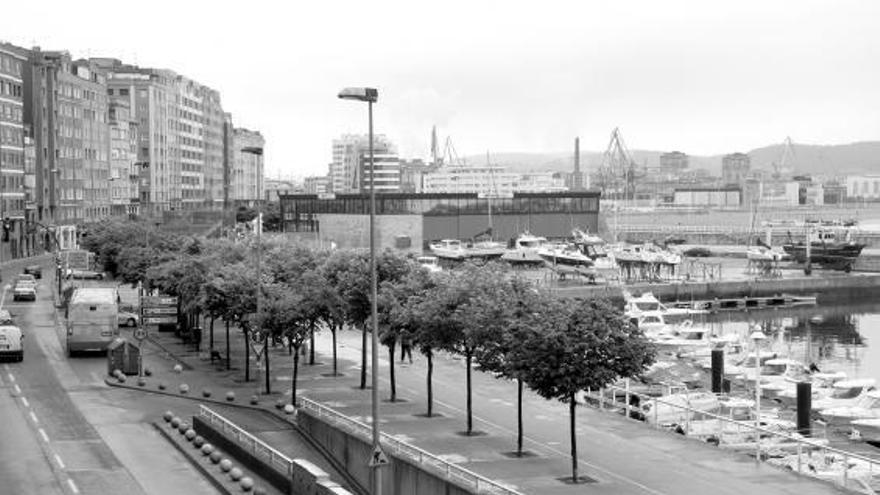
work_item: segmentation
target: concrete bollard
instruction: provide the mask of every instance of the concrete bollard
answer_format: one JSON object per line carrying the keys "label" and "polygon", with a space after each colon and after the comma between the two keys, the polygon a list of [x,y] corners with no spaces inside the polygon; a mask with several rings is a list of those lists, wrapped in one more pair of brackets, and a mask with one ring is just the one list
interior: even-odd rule
{"label": "concrete bollard", "polygon": [[152,375],[152,371],[150,368],[144,367],[143,372],[144,376],[146,376],[148,377]]}
{"label": "concrete bollard", "polygon": [[191,428],[189,428],[184,434],[185,438],[189,441],[193,441],[196,437],[197,435],[195,431]]}
{"label": "concrete bollard", "polygon": [[229,473],[230,479],[233,481],[238,481],[242,478],[244,474],[241,469],[237,468],[232,468]]}
{"label": "concrete bollard", "polygon": [[211,390],[209,389],[203,389],[202,392],[202,396],[205,398],[210,398],[212,394]]}
{"label": "concrete bollard", "polygon": [[146,379],[142,377],[140,377],[137,382],[138,386],[143,387],[146,385]]}
{"label": "concrete bollard", "polygon": [[166,422],[170,422],[171,420],[174,416],[172,412],[170,411],[165,411],[167,412],[163,413],[163,418],[165,421]]}
{"label": "concrete bollard", "polygon": [[176,416],[171,419],[170,424],[171,427],[176,429],[177,428],[178,428],[182,421],[182,419]]}
{"label": "concrete bollard", "polygon": [[158,389],[161,390],[165,390],[166,388],[166,384],[161,382],[158,385]]}
{"label": "concrete bollard", "polygon": [[192,442],[195,448],[201,448],[205,443],[205,441],[203,437],[197,435],[193,440]]}
{"label": "concrete bollard", "polygon": [[184,370],[183,369],[182,365],[178,364],[175,364],[172,369],[174,373],[180,373]]}
{"label": "concrete bollard", "polygon": [[117,376],[117,379],[119,383],[124,383],[126,380],[126,376],[123,374],[121,374]]}
{"label": "concrete bollard", "polygon": [[179,386],[179,390],[180,394],[185,395],[189,392],[189,387],[188,385],[184,383]]}
{"label": "concrete bollard", "polygon": [[223,458],[220,462],[220,468],[223,472],[227,473],[231,470],[233,466],[232,462],[228,459]]}
{"label": "concrete bollard", "polygon": [[119,374],[121,374],[121,370],[117,368],[115,370],[114,368],[110,374],[114,377],[118,377]]}
{"label": "concrete bollard", "polygon": [[250,404],[253,405],[258,405],[259,401],[258,397],[256,395],[252,395],[250,399]]}
{"label": "concrete bollard", "polygon": [[181,435],[185,434],[185,433],[190,427],[189,423],[182,421],[178,427],[178,430]]}
{"label": "concrete bollard", "polygon": [[214,464],[217,464],[221,462],[222,456],[220,452],[215,450],[211,453],[209,457],[210,461]]}
{"label": "concrete bollard", "polygon": [[284,408],[285,404],[286,403],[282,400],[278,400],[275,404],[276,409],[282,410]]}
{"label": "concrete bollard", "polygon": [[205,444],[201,446],[200,450],[203,455],[210,455],[215,452],[214,446],[209,443],[205,443]]}
{"label": "concrete bollard", "polygon": [[225,395],[225,397],[228,402],[232,402],[235,401],[235,392],[231,391],[227,391],[227,392]]}
{"label": "concrete bollard", "polygon": [[290,404],[288,404],[284,406],[284,412],[289,415],[294,413],[295,411],[295,407]]}
{"label": "concrete bollard", "polygon": [[254,487],[253,491],[253,495],[267,495],[267,493],[265,489],[261,487]]}
{"label": "concrete bollard", "polygon": [[254,482],[252,478],[245,476],[240,480],[240,484],[242,491],[247,492],[253,489],[254,485]]}

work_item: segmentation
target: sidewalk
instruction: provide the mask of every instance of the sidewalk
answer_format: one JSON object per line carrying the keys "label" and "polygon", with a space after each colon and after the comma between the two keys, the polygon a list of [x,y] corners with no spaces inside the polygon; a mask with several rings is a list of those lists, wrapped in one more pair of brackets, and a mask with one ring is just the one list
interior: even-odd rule
{"label": "sidewalk", "polygon": [[[756,462],[750,457],[715,448],[709,444],[657,430],[615,414],[579,406],[577,421],[580,475],[593,479],[593,483],[572,485],[559,481],[570,474],[567,405],[528,394],[524,408],[526,448],[532,455],[518,459],[507,454],[515,448],[515,385],[480,372],[474,372],[474,407],[475,427],[482,435],[469,437],[459,434],[464,428],[464,361],[444,354],[435,358],[435,411],[442,415],[425,419],[425,357],[415,354],[415,363],[397,367],[399,402],[388,403],[388,360],[380,358],[381,421],[383,432],[428,451],[448,461],[526,493],[560,495],[580,493],[721,494],[739,495],[748,493],[804,495],[842,493],[840,488]],[[237,404],[246,404],[265,382],[252,366],[251,382],[244,382],[244,339],[240,331],[230,330],[232,369],[200,358],[199,354],[169,333],[154,334],[144,361],[153,372],[145,388],[156,392],[158,382],[165,382],[167,393],[179,395],[178,386],[185,382],[190,388],[189,396],[200,399],[203,389],[210,388],[217,410],[288,455],[308,458],[333,475],[337,474],[306,442],[261,415],[247,414],[247,410],[221,404],[227,391],[235,392]],[[308,366],[308,355],[300,360],[298,393],[358,420],[370,423],[371,390],[359,390],[360,333],[353,331],[339,332],[339,370],[344,376],[330,377],[332,356],[329,333],[318,334],[316,359],[320,364]],[[269,349],[273,377],[271,396],[260,394],[258,407],[280,415],[273,406],[277,401],[290,402],[292,360],[284,348]],[[225,357],[225,337],[222,325],[215,325],[215,348]],[[185,370],[177,374],[171,370],[177,361],[186,366]],[[202,341],[202,357],[206,355],[208,335]],[[381,348],[379,356],[387,356],[387,349]]]}

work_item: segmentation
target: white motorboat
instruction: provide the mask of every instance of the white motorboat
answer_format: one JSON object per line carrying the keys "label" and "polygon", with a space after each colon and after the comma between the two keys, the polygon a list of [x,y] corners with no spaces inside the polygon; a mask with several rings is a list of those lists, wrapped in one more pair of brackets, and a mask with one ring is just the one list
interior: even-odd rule
{"label": "white motorboat", "polygon": [[537,250],[537,254],[550,266],[555,266],[592,267],[593,263],[592,259],[582,253],[573,244],[559,243],[553,244],[545,244]]}
{"label": "white motorboat", "polygon": [[860,395],[858,400],[853,406],[842,406],[819,410],[820,417],[828,424],[834,426],[848,425],[852,420],[867,419],[880,419],[880,391],[874,390]]}
{"label": "white motorboat", "polygon": [[788,257],[784,251],[772,249],[765,246],[758,245],[756,246],[751,246],[747,249],[746,256],[749,261],[769,262],[780,261]]}
{"label": "white motorboat", "polygon": [[618,246],[612,250],[613,256],[618,263],[623,262],[636,262],[660,264],[677,265],[681,263],[681,255],[666,249],[664,249],[652,243],[643,243],[645,244],[625,245]]}
{"label": "white motorboat", "polygon": [[421,256],[416,258],[416,260],[422,268],[424,268],[430,272],[434,273],[442,271],[442,269],[439,264],[439,259],[434,256]]}
{"label": "white motorboat", "polygon": [[580,229],[573,229],[572,234],[575,245],[586,255],[592,259],[596,268],[602,270],[610,270],[616,268],[616,264],[613,254],[608,250],[606,241],[600,237],[589,233]]}
{"label": "white motorboat", "polygon": [[[809,380],[811,383],[811,402],[831,395],[833,384],[846,380],[847,376],[845,372],[835,372],[827,373],[817,372],[810,375]],[[773,398],[779,404],[786,407],[795,407],[797,399],[797,381],[792,381],[784,388],[777,393]]]}
{"label": "white motorboat", "polygon": [[623,296],[625,301],[623,310],[626,316],[631,318],[649,315],[657,315],[666,320],[684,319],[691,315],[708,313],[708,311],[702,309],[684,308],[677,308],[668,306],[662,303],[650,292],[646,292],[638,296],[634,296],[624,289]]}
{"label": "white motorboat", "polygon": [[709,337],[711,334],[711,329],[705,327],[695,326],[689,320],[679,325],[672,327],[670,331],[658,333],[646,333],[646,336],[656,345],[661,348],[676,348],[674,349],[705,347],[709,342]]}
{"label": "white motorboat", "polygon": [[717,411],[720,406],[720,401],[715,394],[708,392],[681,392],[667,395],[644,402],[640,406],[641,411],[648,423],[664,425],[675,424],[681,424],[701,413]]}
{"label": "white motorboat", "polygon": [[506,245],[503,243],[495,241],[487,240],[485,241],[479,241],[467,244],[465,248],[468,258],[499,258],[506,252]]}
{"label": "white motorboat", "polygon": [[431,243],[429,246],[431,252],[439,258],[455,260],[463,260],[468,257],[467,252],[460,240],[454,239],[444,239],[439,241]]}
{"label": "white motorboat", "polygon": [[514,242],[514,247],[505,251],[501,258],[503,260],[513,264],[542,264],[544,260],[537,252],[547,243],[546,237],[532,235],[526,231],[518,236]]}
{"label": "white motorboat", "polygon": [[864,419],[855,419],[851,421],[851,425],[854,431],[858,432],[857,437],[863,441],[876,442],[880,442],[880,418],[866,418]]}
{"label": "white motorboat", "polygon": [[828,409],[840,407],[853,406],[857,404],[862,396],[875,389],[876,380],[871,377],[866,379],[859,379],[839,381],[832,386],[832,393],[828,396],[812,401],[811,408],[814,411],[820,411],[824,409]]}
{"label": "white motorboat", "polygon": [[[808,379],[807,368],[799,361],[786,358],[775,358],[768,360],[761,365],[759,377],[762,391],[762,396],[772,399],[777,394],[787,387],[787,383]],[[737,377],[751,387],[755,385],[755,379],[757,370],[753,368],[751,369],[745,369],[741,375]]]}

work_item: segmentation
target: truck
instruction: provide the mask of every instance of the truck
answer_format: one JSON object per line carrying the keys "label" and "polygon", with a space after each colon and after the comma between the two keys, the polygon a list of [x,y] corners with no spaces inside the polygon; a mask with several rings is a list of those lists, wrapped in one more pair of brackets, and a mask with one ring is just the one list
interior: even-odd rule
{"label": "truck", "polygon": [[105,352],[112,341],[119,336],[118,321],[118,310],[119,298],[115,288],[78,288],[73,292],[67,307],[67,349],[68,357],[80,352]]}

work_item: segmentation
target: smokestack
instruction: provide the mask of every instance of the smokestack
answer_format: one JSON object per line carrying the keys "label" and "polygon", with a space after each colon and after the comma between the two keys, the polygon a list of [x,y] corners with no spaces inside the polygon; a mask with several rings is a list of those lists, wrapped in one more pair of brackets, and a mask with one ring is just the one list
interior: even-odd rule
{"label": "smokestack", "polygon": [[579,137],[576,137],[575,140],[574,164],[574,171],[576,175],[580,172],[579,155]]}

